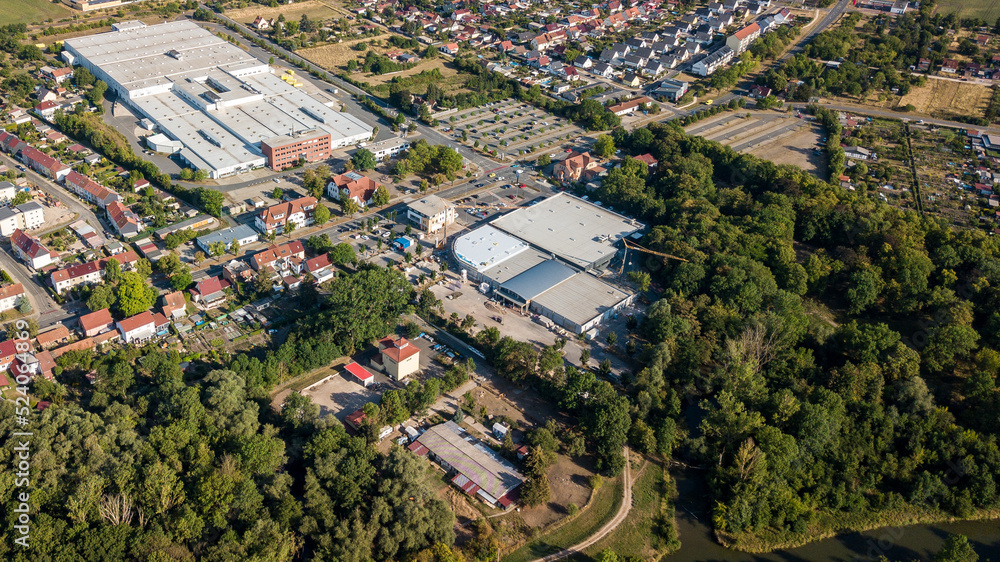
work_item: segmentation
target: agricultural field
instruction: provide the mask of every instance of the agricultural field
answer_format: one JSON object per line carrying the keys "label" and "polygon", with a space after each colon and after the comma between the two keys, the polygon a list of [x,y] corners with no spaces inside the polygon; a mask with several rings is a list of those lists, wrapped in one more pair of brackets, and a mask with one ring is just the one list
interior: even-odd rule
{"label": "agricultural field", "polygon": [[42,22],[50,18],[57,19],[73,15],[75,11],[60,3],[43,0],[0,0],[0,12],[3,24],[22,23],[28,24]]}
{"label": "agricultural field", "polygon": [[1000,3],[986,0],[975,1],[963,0],[937,0],[935,12],[943,14],[955,13],[960,18],[980,18],[990,23],[994,22],[1000,15]]}
{"label": "agricultural field", "polygon": [[327,19],[344,17],[348,15],[339,1],[315,0],[308,1],[287,5],[281,5],[273,8],[261,5],[254,5],[249,7],[229,10],[224,11],[226,16],[241,22],[253,22],[258,15],[268,19],[277,18],[282,14],[287,21],[299,21],[303,15],[307,15],[309,19],[322,21]]}
{"label": "agricultural field", "polygon": [[984,85],[941,79],[929,78],[926,85],[922,87],[913,87],[908,94],[899,99],[897,107],[903,107],[909,104],[913,105],[917,112],[935,117],[948,119],[957,116],[974,116],[981,117],[990,100],[991,89]]}

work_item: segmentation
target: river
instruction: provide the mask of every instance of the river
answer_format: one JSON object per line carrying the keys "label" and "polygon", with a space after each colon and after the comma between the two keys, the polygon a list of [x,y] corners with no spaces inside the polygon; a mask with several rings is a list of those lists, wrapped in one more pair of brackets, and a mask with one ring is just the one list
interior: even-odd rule
{"label": "river", "polygon": [[939,549],[950,534],[962,534],[967,536],[979,556],[980,562],[1000,561],[1000,521],[971,521],[901,527],[890,527],[857,533],[851,533],[813,542],[803,546],[762,555],[747,554],[726,549],[717,543],[712,532],[708,490],[701,476],[672,471],[677,483],[679,500],[676,505],[676,517],[681,548],[677,553],[668,557],[665,562],[697,562],[718,561],[723,562],[766,561],[784,562],[793,561],[813,562],[853,560],[865,561],[884,556],[891,560],[927,560]]}

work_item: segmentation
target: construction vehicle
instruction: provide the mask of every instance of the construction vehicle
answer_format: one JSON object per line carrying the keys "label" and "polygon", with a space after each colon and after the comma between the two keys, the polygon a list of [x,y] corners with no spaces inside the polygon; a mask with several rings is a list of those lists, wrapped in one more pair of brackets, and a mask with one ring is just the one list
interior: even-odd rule
{"label": "construction vehicle", "polygon": [[622,238],[624,250],[621,267],[619,271],[619,275],[623,274],[624,266],[627,261],[627,254],[628,250],[632,250],[647,253],[665,258],[688,262],[689,260],[669,254],[648,249],[641,246],[633,242],[629,242],[627,238]]}

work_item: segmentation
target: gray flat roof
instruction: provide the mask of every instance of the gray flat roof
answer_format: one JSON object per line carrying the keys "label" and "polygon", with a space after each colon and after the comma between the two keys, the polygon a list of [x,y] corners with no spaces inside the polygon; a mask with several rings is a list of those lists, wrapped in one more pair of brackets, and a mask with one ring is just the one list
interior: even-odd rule
{"label": "gray flat roof", "polygon": [[258,234],[254,229],[247,225],[242,224],[237,226],[219,230],[210,233],[197,239],[198,245],[207,246],[219,242],[224,242],[227,246],[234,241],[253,237],[256,238]]}
{"label": "gray flat roof", "polygon": [[572,322],[578,325],[583,325],[616,305],[631,295],[614,287],[589,273],[578,273],[560,283],[556,286],[536,296],[533,300],[536,304],[550,310]]}
{"label": "gray flat roof", "polygon": [[477,447],[473,437],[467,435],[465,431],[451,420],[430,428],[416,440],[437,457],[443,460],[478,486],[492,497],[498,499],[522,483],[523,477],[513,465],[488,449]]}
{"label": "gray flat roof", "polygon": [[477,271],[482,272],[530,248],[527,243],[491,226],[487,225],[466,234],[456,240],[453,246],[453,253],[460,259],[474,267]]}
{"label": "gray flat roof", "polygon": [[530,248],[525,251],[519,253],[480,273],[486,277],[494,281],[495,283],[502,284],[550,258],[548,254],[532,248]]}
{"label": "gray flat roof", "polygon": [[642,228],[642,224],[566,193],[560,193],[529,207],[518,209],[490,222],[493,226],[554,254],[571,263],[585,267],[614,255],[618,251],[614,245],[618,239]]}
{"label": "gray flat roof", "polygon": [[431,194],[420,199],[409,203],[408,207],[416,212],[421,214],[426,217],[431,217],[446,211],[450,204],[439,196]]}
{"label": "gray flat roof", "polygon": [[577,271],[562,263],[554,260],[545,260],[504,283],[501,288],[518,296],[525,302],[532,300],[539,295],[553,288],[575,275]]}

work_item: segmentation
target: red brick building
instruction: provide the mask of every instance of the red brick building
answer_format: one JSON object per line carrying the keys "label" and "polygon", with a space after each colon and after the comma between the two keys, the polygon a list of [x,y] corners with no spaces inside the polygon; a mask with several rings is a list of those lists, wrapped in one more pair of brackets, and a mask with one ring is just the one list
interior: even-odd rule
{"label": "red brick building", "polygon": [[331,153],[331,135],[317,128],[290,136],[284,135],[261,141],[261,149],[267,160],[268,166],[273,170],[278,171],[296,165],[301,158],[308,162],[315,162],[329,158]]}

